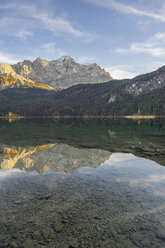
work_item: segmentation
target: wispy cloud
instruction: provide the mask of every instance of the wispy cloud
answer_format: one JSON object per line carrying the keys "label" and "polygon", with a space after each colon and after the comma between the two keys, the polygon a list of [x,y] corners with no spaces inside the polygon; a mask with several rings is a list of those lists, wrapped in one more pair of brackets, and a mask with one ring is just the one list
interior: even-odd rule
{"label": "wispy cloud", "polygon": [[111,65],[105,68],[105,70],[109,72],[111,76],[115,79],[133,78],[134,77],[138,74],[134,69],[135,68],[130,68],[130,66],[126,65],[121,65],[115,66]]}
{"label": "wispy cloud", "polygon": [[78,62],[81,63],[92,63],[96,62],[96,59],[92,57],[89,57],[85,56],[87,57],[82,57],[78,58]]}
{"label": "wispy cloud", "polygon": [[42,45],[42,48],[41,48],[45,54],[50,55],[50,54],[54,56],[54,57],[59,56],[57,57],[65,55],[65,52],[62,50],[58,48],[57,47],[55,42],[50,42],[48,43],[44,43],[46,44]]}
{"label": "wispy cloud", "polygon": [[16,31],[14,33],[20,34],[18,37],[22,38],[23,33],[27,38],[33,32],[29,29],[43,29],[48,30],[54,33],[54,34],[65,33],[69,34],[75,37],[83,37],[89,39],[91,35],[89,33],[82,31],[78,28],[74,27],[72,23],[69,21],[65,15],[58,15],[54,16],[53,12],[47,9],[45,10],[37,8],[36,4],[31,5],[25,4],[12,3],[10,4],[2,5],[1,4],[0,9],[6,9],[11,11],[10,15],[4,17],[6,18],[0,18],[0,26],[4,32],[8,30],[8,34],[12,35],[11,28],[14,32],[14,27]]}
{"label": "wispy cloud", "polygon": [[121,54],[134,53],[142,53],[150,55],[154,57],[164,57],[165,55],[165,33],[157,33],[144,42],[138,43],[133,43],[127,48],[117,48],[116,51]]}
{"label": "wispy cloud", "polygon": [[32,37],[33,35],[33,33],[29,31],[21,31],[21,30],[17,32],[16,31],[15,36],[21,38],[19,39],[24,39],[25,41],[28,37]]}
{"label": "wispy cloud", "polygon": [[0,34],[11,36],[14,36],[20,38],[21,40],[25,40],[28,38],[33,36],[33,34],[32,30],[34,27],[34,23],[33,25],[32,20],[26,20],[19,18],[21,17],[9,16],[5,16],[0,18]]}
{"label": "wispy cloud", "polygon": [[10,64],[14,64],[18,62],[19,60],[19,58],[17,58],[13,55],[12,54],[4,53],[0,52],[0,63]]}
{"label": "wispy cloud", "polygon": [[142,62],[142,64],[137,63],[133,64],[125,64],[113,65],[105,66],[105,68],[111,75],[114,79],[121,79],[128,78],[132,78],[138,75],[150,72],[156,70],[164,64],[159,60],[157,61],[152,61],[144,66]]}
{"label": "wispy cloud", "polygon": [[54,18],[54,17],[47,14],[39,14],[41,13],[34,15],[35,18],[42,21],[45,25],[46,28],[54,32],[61,32],[68,33],[74,36],[84,36],[83,32],[80,31],[72,26],[72,25],[68,20],[63,17],[58,17]]}
{"label": "wispy cloud", "polygon": [[124,4],[114,0],[84,0],[90,3],[95,5],[105,7],[103,8],[113,9],[119,12],[126,14],[139,16],[148,17],[155,19],[162,22],[165,22],[165,16],[163,15],[152,12],[141,10],[139,8],[130,6],[131,5]]}

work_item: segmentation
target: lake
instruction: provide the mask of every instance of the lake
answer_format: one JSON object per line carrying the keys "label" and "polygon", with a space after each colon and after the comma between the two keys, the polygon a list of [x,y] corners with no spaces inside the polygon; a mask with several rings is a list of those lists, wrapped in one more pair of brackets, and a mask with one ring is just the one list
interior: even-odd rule
{"label": "lake", "polygon": [[100,248],[108,248],[165,247],[165,122],[164,118],[141,120],[102,118],[50,118],[34,119],[9,120],[0,120],[0,233],[0,247],[18,247],[31,248],[36,247],[75,248],[79,247]]}

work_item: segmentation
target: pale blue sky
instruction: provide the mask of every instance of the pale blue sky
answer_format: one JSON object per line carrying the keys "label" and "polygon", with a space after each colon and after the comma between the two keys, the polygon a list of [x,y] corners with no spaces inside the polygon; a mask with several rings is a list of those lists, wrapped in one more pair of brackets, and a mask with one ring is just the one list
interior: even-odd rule
{"label": "pale blue sky", "polygon": [[83,0],[0,0],[0,63],[7,63],[12,64],[25,59],[35,60],[38,57],[44,58],[50,60],[56,59],[63,55],[67,55],[72,57],[77,61],[81,63],[97,63],[109,71],[114,78],[124,78],[151,71],[165,64],[165,0]]}

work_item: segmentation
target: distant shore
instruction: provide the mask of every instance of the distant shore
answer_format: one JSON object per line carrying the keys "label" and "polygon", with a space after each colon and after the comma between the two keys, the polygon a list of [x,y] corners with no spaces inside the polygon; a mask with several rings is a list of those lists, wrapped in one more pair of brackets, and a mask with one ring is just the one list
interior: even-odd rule
{"label": "distant shore", "polygon": [[159,116],[153,115],[131,115],[127,116],[124,116],[124,118],[131,119],[154,119],[158,117]]}
{"label": "distant shore", "polygon": [[22,116],[17,116],[13,117],[12,115],[12,117],[6,116],[0,116],[0,119],[22,119],[26,117]]}

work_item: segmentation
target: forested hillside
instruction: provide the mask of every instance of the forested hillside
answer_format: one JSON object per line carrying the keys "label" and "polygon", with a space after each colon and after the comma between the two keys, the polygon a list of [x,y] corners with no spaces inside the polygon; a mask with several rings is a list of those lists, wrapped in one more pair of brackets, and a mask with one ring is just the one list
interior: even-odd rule
{"label": "forested hillside", "polygon": [[119,116],[134,114],[140,109],[142,114],[146,114],[165,115],[165,86],[150,91],[135,95],[128,92],[126,90],[131,83],[132,85],[132,80],[121,80],[119,81],[115,80],[107,83],[91,85],[78,85],[59,92],[50,91],[38,89],[30,89],[16,88],[0,91],[0,110],[1,116],[9,112],[15,113],[19,115],[28,116],[51,116],[58,115],[65,116],[63,115],[77,116],[81,115],[83,116],[87,115],[92,116],[104,116],[108,115]]}
{"label": "forested hillside", "polygon": [[[81,84],[70,87],[61,91],[54,91],[36,88],[8,88],[0,91],[0,110],[1,116],[5,115],[10,112],[23,116],[101,116],[120,116],[136,114],[138,110],[141,114],[148,115],[165,115],[165,66],[154,72],[138,76],[133,79],[117,80],[112,80],[108,82],[99,84]],[[12,80],[15,84],[17,82]]]}

